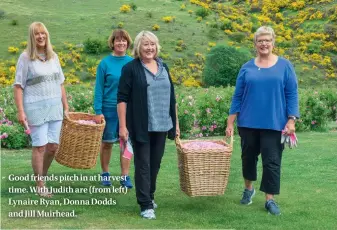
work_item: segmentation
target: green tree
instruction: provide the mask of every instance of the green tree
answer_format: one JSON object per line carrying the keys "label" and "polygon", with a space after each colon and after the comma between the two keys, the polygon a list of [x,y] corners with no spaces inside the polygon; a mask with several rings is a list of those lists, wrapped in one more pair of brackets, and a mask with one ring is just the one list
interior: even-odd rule
{"label": "green tree", "polygon": [[214,47],[206,57],[206,61],[202,79],[204,86],[225,86],[229,85],[233,86],[235,85],[237,76],[241,67],[244,63],[248,61],[251,55],[248,51],[244,50],[237,49],[233,47],[223,45],[219,45]]}

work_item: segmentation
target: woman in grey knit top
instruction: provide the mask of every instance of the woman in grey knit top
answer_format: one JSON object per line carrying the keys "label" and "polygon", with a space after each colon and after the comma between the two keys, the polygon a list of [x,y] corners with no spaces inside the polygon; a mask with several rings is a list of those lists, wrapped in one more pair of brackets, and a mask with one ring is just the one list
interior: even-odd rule
{"label": "woman in grey knit top", "polygon": [[53,159],[58,146],[63,117],[63,113],[68,111],[68,105],[66,97],[66,93],[63,85],[64,77],[58,57],[53,51],[48,31],[44,24],[40,22],[35,22],[30,25],[28,37],[27,48],[20,56],[17,63],[14,87],[14,93],[18,119],[21,124],[29,127],[32,140],[32,165],[37,186],[37,193],[41,196],[48,197],[52,196],[44,184],[45,177]]}

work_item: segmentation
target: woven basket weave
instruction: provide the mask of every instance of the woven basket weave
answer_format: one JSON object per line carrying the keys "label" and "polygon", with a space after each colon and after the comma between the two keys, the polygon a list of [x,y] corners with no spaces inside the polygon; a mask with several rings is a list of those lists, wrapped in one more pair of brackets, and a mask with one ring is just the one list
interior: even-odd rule
{"label": "woven basket weave", "polygon": [[192,197],[197,196],[210,196],[223,195],[227,185],[230,171],[230,159],[232,154],[233,144],[233,136],[232,136],[229,144],[222,140],[207,140],[207,142],[212,142],[226,146],[226,149],[187,149],[182,147],[184,143],[193,142],[198,142],[198,140],[188,141],[181,141],[177,136],[176,141],[178,159],[178,163],[180,182],[180,187],[183,192]]}
{"label": "woven basket weave", "polygon": [[55,160],[59,163],[65,166],[73,168],[82,169],[87,169],[91,168],[95,166],[98,154],[100,152],[100,148],[102,137],[103,132],[105,125],[105,120],[100,124],[80,124],[75,121],[80,120],[93,120],[95,115],[93,115],[86,113],[73,112],[68,114],[63,121],[62,127],[59,147],[56,154]]}

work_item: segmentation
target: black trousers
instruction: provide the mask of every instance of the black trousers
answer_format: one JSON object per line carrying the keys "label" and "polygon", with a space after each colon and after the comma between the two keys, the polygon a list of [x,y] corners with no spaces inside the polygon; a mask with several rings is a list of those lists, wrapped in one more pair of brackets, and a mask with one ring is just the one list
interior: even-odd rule
{"label": "black trousers", "polygon": [[149,132],[149,142],[145,143],[134,141],[133,142],[135,173],[135,182],[137,202],[140,206],[142,211],[149,209],[153,209],[152,199],[154,201],[154,195],[156,188],[156,183],[157,177],[160,167],[161,162],[164,152],[165,148],[165,144],[167,132]]}
{"label": "black trousers", "polygon": [[258,157],[261,152],[263,168],[262,178],[260,188],[260,190],[268,194],[280,194],[280,174],[282,154],[284,146],[281,142],[281,131],[270,130],[264,129],[259,129],[245,128],[239,127],[239,134],[241,138],[241,143],[242,153],[241,157],[242,161],[242,170],[244,179],[251,181],[256,181],[257,177],[257,167]]}

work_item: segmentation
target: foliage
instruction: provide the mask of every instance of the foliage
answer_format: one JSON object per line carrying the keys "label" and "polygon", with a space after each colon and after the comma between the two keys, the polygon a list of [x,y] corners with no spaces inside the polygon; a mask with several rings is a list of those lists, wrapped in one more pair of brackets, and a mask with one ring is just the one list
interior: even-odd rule
{"label": "foliage", "polygon": [[18,25],[18,20],[14,19],[11,21],[11,25],[14,26]]}
{"label": "foliage", "polygon": [[129,4],[133,11],[136,11],[137,7],[138,6],[134,3],[131,3]]}
{"label": "foliage", "polygon": [[163,21],[166,23],[170,23],[175,21],[175,17],[171,16],[166,16],[162,18],[162,22]]}
{"label": "foliage", "polygon": [[310,54],[319,53],[320,50],[322,45],[322,42],[317,40],[314,40],[310,43],[309,44],[307,49]]}
{"label": "foliage", "polygon": [[208,38],[213,40],[217,40],[219,37],[219,30],[218,30],[215,28],[210,28],[207,33]]}
{"label": "foliage", "polygon": [[88,54],[100,54],[104,50],[104,46],[102,41],[98,39],[90,38],[88,38],[88,39],[84,41],[84,52]]}
{"label": "foliage", "polygon": [[15,125],[0,124],[0,134],[1,132],[3,138],[1,141],[1,147],[12,149],[17,149],[25,147],[29,145],[30,144],[28,136],[25,134],[24,129],[21,125],[16,123]]}
{"label": "foliage", "polygon": [[1,9],[0,10],[0,19],[3,19],[5,16],[5,11]]}
{"label": "foliage", "polygon": [[11,46],[9,47],[8,48],[8,52],[10,53],[14,53],[14,54],[18,53],[19,49],[20,48],[16,47]]}
{"label": "foliage", "polygon": [[131,11],[131,6],[126,4],[122,5],[120,8],[120,12],[123,13],[127,13]]}
{"label": "foliage", "polygon": [[209,9],[204,8],[200,8],[196,10],[195,13],[196,15],[202,18],[205,18],[212,13],[211,12]]}
{"label": "foliage", "polygon": [[119,22],[117,26],[120,30],[121,29],[124,27],[124,23],[123,22]]}
{"label": "foliage", "polygon": [[241,67],[245,62],[249,60],[250,55],[246,52],[236,48],[228,46],[223,45],[219,45],[214,47],[206,57],[206,61],[205,66],[203,73],[203,84],[206,86],[220,86],[235,85],[236,79],[237,76]]}
{"label": "foliage", "polygon": [[229,36],[231,39],[232,40],[239,43],[243,41],[245,38],[246,40],[246,34],[245,34],[241,32],[233,32],[235,33],[231,33]]}
{"label": "foliage", "polygon": [[[223,135],[231,101],[232,96],[234,91],[234,87],[211,87],[207,89],[198,87],[196,88],[189,88],[178,86],[176,88],[176,95],[178,107],[178,113],[181,132],[183,138]],[[299,93],[300,109],[301,117],[296,123],[296,131],[303,131],[313,130],[318,131],[325,131],[329,122],[337,120],[336,108],[337,104],[337,89],[327,89],[314,91],[311,89],[301,89]],[[11,148],[20,148],[29,146],[29,138],[25,135],[22,127],[18,122],[16,116],[16,110],[11,87],[6,87],[1,93],[0,104],[5,106],[0,109],[0,131],[2,136],[5,132],[8,136],[2,140],[2,147]],[[70,109],[69,111],[84,112],[93,114],[93,96],[94,88],[88,84],[82,84],[80,85],[70,85],[66,86],[67,97]],[[185,82],[189,81],[186,78]]]}
{"label": "foliage", "polygon": [[153,18],[153,12],[152,11],[148,11],[147,13],[146,11],[146,17],[151,18]]}
{"label": "foliage", "polygon": [[324,28],[325,33],[329,35],[330,36],[326,39],[330,41],[335,41],[336,43],[337,39],[337,25],[335,24],[326,24]]}
{"label": "foliage", "polygon": [[158,31],[160,28],[161,27],[157,24],[154,24],[152,27],[153,32],[154,31]]}
{"label": "foliage", "polygon": [[177,41],[175,50],[178,52],[181,52],[187,48],[187,47],[183,40],[181,40],[181,39]]}

